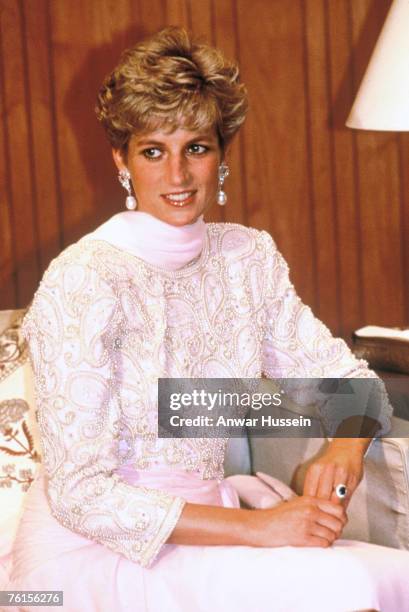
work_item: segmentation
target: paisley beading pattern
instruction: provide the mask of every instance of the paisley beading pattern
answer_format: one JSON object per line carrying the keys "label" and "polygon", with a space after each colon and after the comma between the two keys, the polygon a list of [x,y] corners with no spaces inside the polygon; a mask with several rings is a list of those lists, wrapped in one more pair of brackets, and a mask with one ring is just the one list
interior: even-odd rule
{"label": "paisley beading pattern", "polygon": [[317,376],[371,376],[364,362],[355,360],[344,343],[333,339],[325,328],[298,299],[289,281],[287,267],[268,234],[233,224],[208,224],[205,248],[198,259],[176,272],[160,270],[104,241],[85,238],[68,248],[48,267],[24,324],[24,334],[29,341],[38,397],[40,423],[50,503],[54,515],[67,527],[97,541],[145,566],[150,565],[173,529],[182,511],[184,500],[161,491],[128,485],[115,472],[124,462],[141,471],[161,466],[198,473],[202,479],[222,479],[226,439],[157,439],[157,377],[204,377]]}

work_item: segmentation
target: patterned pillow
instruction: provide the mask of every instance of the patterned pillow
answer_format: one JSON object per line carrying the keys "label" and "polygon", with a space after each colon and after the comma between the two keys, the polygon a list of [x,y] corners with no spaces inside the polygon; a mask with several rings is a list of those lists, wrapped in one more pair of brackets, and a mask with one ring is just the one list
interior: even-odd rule
{"label": "patterned pillow", "polygon": [[40,461],[40,446],[38,429],[36,421],[33,379],[32,371],[28,359],[27,347],[22,337],[20,329],[25,310],[0,312],[0,506],[1,510],[0,521],[0,554],[4,553],[12,541],[21,511],[25,495],[36,474]]}

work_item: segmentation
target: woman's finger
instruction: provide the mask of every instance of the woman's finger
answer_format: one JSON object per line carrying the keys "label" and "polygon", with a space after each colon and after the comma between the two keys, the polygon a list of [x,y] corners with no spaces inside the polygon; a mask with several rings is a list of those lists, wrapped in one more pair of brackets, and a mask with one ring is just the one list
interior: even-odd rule
{"label": "woman's finger", "polygon": [[312,524],[310,536],[313,536],[326,539],[331,545],[337,536],[337,532],[335,532],[331,529],[319,523]]}
{"label": "woman's finger", "polygon": [[347,480],[347,494],[343,501],[343,504],[345,508],[347,508],[351,500],[353,494],[357,487],[359,483],[359,480],[354,474],[350,474]]}
{"label": "woman's finger", "polygon": [[338,538],[344,526],[344,521],[339,518],[329,514],[321,511],[316,519],[318,524],[325,527],[330,529]]}
{"label": "woman's finger", "polygon": [[332,542],[330,542],[325,538],[320,537],[310,535],[312,536],[307,537],[304,545],[307,546],[316,547],[327,548],[331,546]]}
{"label": "woman's finger", "polygon": [[345,502],[346,498],[340,498],[336,491],[338,485],[345,485],[347,491],[347,495],[350,495],[351,482],[346,468],[342,466],[337,466],[334,473],[334,478],[331,496],[330,499],[334,502],[339,504]]}
{"label": "woman's finger", "polygon": [[317,491],[317,497],[321,499],[326,499],[330,500],[332,495],[334,482],[335,465],[331,463],[327,463],[321,471]]}
{"label": "woman's finger", "polygon": [[320,473],[321,469],[318,464],[312,464],[307,471],[306,477],[304,483],[303,494],[307,496],[316,497],[317,495],[318,486],[320,477]]}
{"label": "woman's finger", "polygon": [[330,501],[322,500],[318,500],[317,503],[318,508],[325,513],[332,515],[343,522],[344,526],[347,521],[347,517],[343,506]]}

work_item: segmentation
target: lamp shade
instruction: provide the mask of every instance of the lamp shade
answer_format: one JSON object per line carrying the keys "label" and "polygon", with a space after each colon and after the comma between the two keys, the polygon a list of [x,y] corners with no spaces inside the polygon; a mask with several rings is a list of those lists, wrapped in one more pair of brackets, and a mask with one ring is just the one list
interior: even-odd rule
{"label": "lamp shade", "polygon": [[352,128],[375,130],[409,131],[409,0],[394,0],[391,6],[382,30],[377,42],[348,119],[346,125]]}

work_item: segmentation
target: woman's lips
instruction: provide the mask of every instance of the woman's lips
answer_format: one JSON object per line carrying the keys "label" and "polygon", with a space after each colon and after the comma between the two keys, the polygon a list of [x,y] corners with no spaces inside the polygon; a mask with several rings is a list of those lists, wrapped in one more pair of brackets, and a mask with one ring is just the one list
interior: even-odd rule
{"label": "woman's lips", "polygon": [[194,191],[189,191],[177,192],[166,194],[161,195],[165,202],[173,206],[180,207],[186,206],[192,202],[196,193],[195,189]]}

